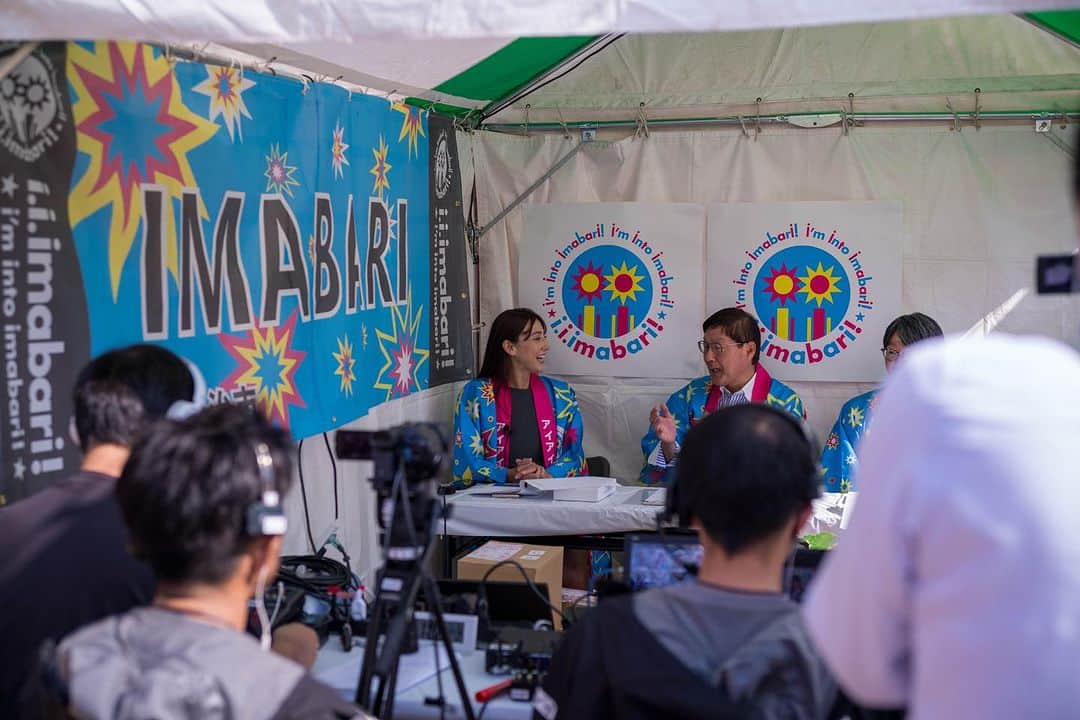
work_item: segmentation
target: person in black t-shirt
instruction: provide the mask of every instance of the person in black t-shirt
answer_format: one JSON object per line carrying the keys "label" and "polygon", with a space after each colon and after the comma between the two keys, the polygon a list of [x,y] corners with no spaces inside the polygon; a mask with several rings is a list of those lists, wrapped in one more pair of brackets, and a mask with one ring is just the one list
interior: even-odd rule
{"label": "person in black t-shirt", "polygon": [[84,454],[79,471],[66,480],[53,484],[30,497],[0,509],[0,646],[0,718],[36,717],[36,706],[25,697],[24,687],[43,641],[56,640],[87,623],[149,601],[153,592],[153,577],[148,567],[134,559],[126,550],[126,533],[112,492],[138,432],[149,422],[162,417],[175,402],[193,399],[194,380],[184,361],[163,347],[137,345],[108,352],[91,361],[79,374],[74,390],[74,420],[72,429]]}
{"label": "person in black t-shirt", "polygon": [[453,480],[458,489],[478,483],[510,484],[537,478],[561,478],[587,474],[588,470],[582,444],[583,422],[574,389],[566,382],[543,374],[549,346],[546,323],[535,311],[525,308],[516,308],[501,312],[492,323],[481,367],[476,378],[465,385],[459,397],[454,423]]}

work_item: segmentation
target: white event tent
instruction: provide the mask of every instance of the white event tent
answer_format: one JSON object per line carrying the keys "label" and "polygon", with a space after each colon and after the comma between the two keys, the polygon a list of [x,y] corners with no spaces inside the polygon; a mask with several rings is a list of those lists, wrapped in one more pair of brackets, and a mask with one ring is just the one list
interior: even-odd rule
{"label": "white event tent", "polygon": [[[477,311],[481,322],[516,304],[517,249],[525,242],[520,196],[524,203],[629,201],[706,203],[838,200],[893,200],[903,204],[903,308],[937,318],[948,333],[1030,331],[1074,342],[1080,332],[1080,300],[1067,297],[1037,297],[1032,292],[1034,255],[1071,250],[1076,244],[1070,189],[1073,135],[1080,104],[1080,13],[1055,0],[944,0],[898,3],[881,0],[741,0],[719,3],[697,0],[463,0],[374,2],[258,0],[245,1],[17,0],[0,9],[0,39],[30,42],[58,39],[140,40],[161,44],[178,56],[227,63],[399,98],[457,116],[464,193],[475,190],[480,225]],[[572,378],[584,412],[586,453],[607,455],[618,477],[636,477],[648,408],[686,381],[658,373],[647,379]],[[374,512],[362,466],[339,464],[342,538],[362,571],[375,565]],[[377,407],[355,426],[374,428],[422,418],[449,422],[457,387],[447,386]],[[320,438],[304,446],[303,467],[316,543],[334,515],[329,461]],[[826,433],[842,401],[870,386],[851,383],[796,383],[818,436]],[[296,491],[287,501],[292,526],[285,551],[307,552],[302,505]],[[582,127],[597,140],[582,144]]]}

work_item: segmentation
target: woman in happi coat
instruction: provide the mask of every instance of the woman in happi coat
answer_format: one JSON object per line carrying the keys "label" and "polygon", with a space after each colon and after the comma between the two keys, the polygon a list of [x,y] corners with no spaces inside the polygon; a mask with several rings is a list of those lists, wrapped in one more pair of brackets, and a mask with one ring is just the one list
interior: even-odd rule
{"label": "woman in happi coat", "polygon": [[464,386],[455,413],[453,476],[455,485],[460,488],[480,482],[502,484],[537,478],[574,476],[587,474],[582,442],[583,426],[574,391],[567,383],[541,374],[548,350],[547,329],[543,319],[531,309],[517,308],[501,312],[493,322],[478,377]]}
{"label": "woman in happi coat", "polygon": [[[825,492],[846,492],[854,490],[854,471],[857,464],[857,447],[863,435],[868,431],[878,387],[870,391],[852,398],[843,405],[823,448],[820,463],[822,469]],[[886,372],[889,372],[907,347],[926,339],[944,335],[940,325],[927,315],[919,312],[900,316],[891,321],[884,333],[882,351]]]}

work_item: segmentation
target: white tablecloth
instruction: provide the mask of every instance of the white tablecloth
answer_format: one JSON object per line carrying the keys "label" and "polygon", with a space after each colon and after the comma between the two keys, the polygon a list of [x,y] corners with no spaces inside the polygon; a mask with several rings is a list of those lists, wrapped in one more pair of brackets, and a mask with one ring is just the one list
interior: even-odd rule
{"label": "white tablecloth", "polygon": [[[663,507],[641,504],[642,493],[656,489],[633,486],[619,486],[614,494],[596,503],[552,500],[549,495],[517,498],[496,498],[476,494],[493,492],[493,485],[479,485],[447,497],[451,511],[450,516],[445,525],[445,534],[464,536],[489,536],[493,537],[596,534],[656,529],[657,516]],[[439,521],[438,532],[444,532],[443,522]]]}

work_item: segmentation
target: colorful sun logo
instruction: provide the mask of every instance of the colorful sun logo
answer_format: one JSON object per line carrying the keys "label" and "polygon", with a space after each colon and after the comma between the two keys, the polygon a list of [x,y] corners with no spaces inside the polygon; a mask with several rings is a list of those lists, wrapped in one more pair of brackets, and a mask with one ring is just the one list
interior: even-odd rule
{"label": "colorful sun logo", "polygon": [[421,389],[420,368],[429,358],[429,350],[418,347],[421,326],[422,306],[413,314],[411,291],[404,314],[398,306],[391,307],[392,325],[390,333],[376,329],[376,335],[385,363],[380,370],[374,388],[387,391],[386,399],[405,396]]}
{"label": "colorful sun logo", "polygon": [[355,358],[353,355],[353,348],[347,337],[337,338],[338,352],[332,352],[332,355],[337,364],[334,375],[340,377],[340,390],[347,396],[351,396],[352,392],[352,385],[356,378],[354,371]]}
{"label": "colorful sun logo", "polygon": [[490,380],[483,383],[480,389],[480,397],[487,402],[495,402],[494,384]]}
{"label": "colorful sun logo", "polygon": [[220,341],[226,350],[237,362],[237,369],[221,383],[227,390],[250,385],[255,388],[255,402],[269,417],[280,422],[286,428],[289,424],[289,410],[291,406],[307,407],[296,386],[295,375],[306,354],[290,348],[299,312],[295,311],[283,325],[264,329],[256,328],[244,335],[235,336],[221,335]]}
{"label": "colorful sun logo", "polygon": [[208,77],[191,89],[210,98],[208,118],[212,123],[220,115],[229,134],[230,140],[234,139],[234,133],[242,140],[241,116],[252,119],[242,96],[243,92],[254,86],[255,82],[244,77],[242,68],[206,65]]}
{"label": "colorful sun logo", "polygon": [[[108,269],[114,300],[118,292],[121,274],[134,242],[142,214],[141,185],[149,183],[163,185],[171,198],[180,199],[183,189],[199,186],[187,156],[192,150],[209,140],[219,128],[185,106],[171,64],[147,44],[98,42],[88,48],[78,43],[67,44],[67,76],[75,100],[73,111],[78,153],[86,156],[86,162],[75,165],[83,168],[69,195],[70,224],[73,228],[105,207],[109,209],[109,227],[99,233],[108,243]],[[172,220],[173,202],[166,204],[166,262],[170,270],[176,273],[176,223]],[[132,118],[138,118],[138,133],[131,132]],[[209,217],[205,207],[200,206],[200,217]]]}
{"label": "colorful sun logo", "polygon": [[847,420],[848,425],[853,428],[858,428],[863,424],[864,418],[864,413],[861,408],[853,406],[849,410]]}
{"label": "colorful sun logo", "polygon": [[346,157],[345,152],[351,146],[343,141],[344,129],[339,123],[336,123],[333,133],[333,139],[331,147],[332,156],[331,161],[334,176],[339,178],[343,177],[343,167],[350,164]]}
{"label": "colorful sun logo", "polygon": [[281,153],[278,144],[273,144],[266,158],[267,166],[264,176],[268,179],[265,192],[284,192],[292,197],[291,186],[299,186],[299,182],[294,177],[298,167],[287,164],[287,152]]}
{"label": "colorful sun logo", "polygon": [[380,134],[378,147],[372,149],[375,159],[375,163],[369,171],[375,178],[373,187],[373,191],[377,196],[381,198],[384,190],[388,191],[390,187],[388,174],[392,167],[387,161],[388,148],[382,136]]}
{"label": "colorful sun logo", "polygon": [[404,139],[408,138],[408,156],[412,157],[413,153],[418,153],[418,138],[425,135],[423,127],[423,112],[418,108],[409,105],[401,101],[392,104],[391,109],[401,113],[404,115],[401,131],[398,139],[399,143]]}
{"label": "colorful sun logo", "polygon": [[577,274],[573,276],[573,282],[572,289],[577,292],[577,296],[579,300],[584,298],[586,303],[600,298],[603,290],[603,265],[595,266],[591,262],[583,266],[579,265]]}
{"label": "colorful sun logo", "polygon": [[806,303],[816,302],[818,307],[821,307],[823,302],[833,303],[833,294],[840,291],[839,285],[842,279],[833,274],[835,268],[832,264],[826,270],[819,261],[816,269],[811,269],[807,265],[807,274],[798,278],[802,285],[798,292],[806,294]]}
{"label": "colorful sun logo", "polygon": [[642,281],[645,277],[638,274],[639,267],[636,263],[630,266],[624,261],[618,268],[612,268],[612,274],[604,276],[607,283],[605,290],[610,293],[610,298],[624,304],[629,300],[633,301],[637,300],[636,293],[643,290]]}
{"label": "colorful sun logo", "polygon": [[773,267],[771,275],[762,279],[766,290],[771,296],[771,302],[779,301],[782,306],[789,300],[794,300],[798,284],[796,276],[797,267],[787,268],[783,262],[779,268]]}

